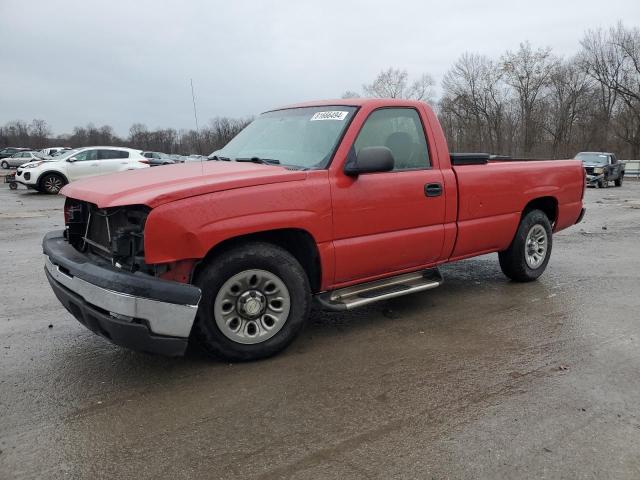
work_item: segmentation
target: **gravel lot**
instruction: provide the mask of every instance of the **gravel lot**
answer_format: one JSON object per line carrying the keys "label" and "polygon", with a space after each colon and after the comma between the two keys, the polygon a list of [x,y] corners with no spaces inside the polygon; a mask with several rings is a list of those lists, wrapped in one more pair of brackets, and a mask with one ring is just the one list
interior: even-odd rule
{"label": "gravel lot", "polygon": [[223,364],[192,355],[183,359],[170,359],[131,352],[112,345],[82,327],[58,303],[44,278],[40,241],[46,231],[63,227],[62,199],[0,185],[0,257],[2,261],[0,327],[0,479],[27,478],[297,478],[430,478],[640,478],[640,199],[640,183],[627,181],[622,188],[590,189],[586,193],[587,215],[584,222],[557,235],[549,268],[539,281],[529,284],[512,284],[501,274],[495,254],[443,267],[446,283],[439,289],[390,301],[347,314],[314,313],[311,324],[289,350],[274,359],[248,364]]}

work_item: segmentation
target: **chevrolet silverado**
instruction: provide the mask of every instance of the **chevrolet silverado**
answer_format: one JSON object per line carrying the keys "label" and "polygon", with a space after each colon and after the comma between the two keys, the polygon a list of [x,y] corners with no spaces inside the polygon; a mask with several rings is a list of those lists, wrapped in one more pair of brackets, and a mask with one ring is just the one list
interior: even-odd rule
{"label": "chevrolet silverado", "polygon": [[305,103],[265,112],[205,162],[134,171],[78,181],[63,187],[65,229],[48,233],[44,239],[45,273],[58,299],[83,325],[116,344],[146,352],[181,356],[192,341],[212,355],[229,360],[251,360],[274,355],[291,343],[306,322],[313,301],[324,308],[340,311],[439,286],[443,282],[438,265],[498,251],[501,270],[515,282],[533,281],[543,273],[551,255],[553,234],[579,222],[583,216],[584,170],[579,160],[543,161],[495,160],[487,154],[451,154],[438,120],[429,106],[416,100],[360,99]]}

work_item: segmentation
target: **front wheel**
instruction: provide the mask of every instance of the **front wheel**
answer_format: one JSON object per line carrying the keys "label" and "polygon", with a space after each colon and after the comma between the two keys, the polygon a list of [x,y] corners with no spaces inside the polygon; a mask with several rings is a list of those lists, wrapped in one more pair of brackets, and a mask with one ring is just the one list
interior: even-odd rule
{"label": "front wheel", "polygon": [[58,194],[59,192],[66,183],[63,177],[59,176],[61,175],[51,173],[44,176],[40,182],[39,190],[43,191],[44,193],[51,194]]}
{"label": "front wheel", "polygon": [[537,279],[545,270],[549,260],[552,248],[552,236],[551,225],[547,216],[541,210],[531,210],[522,219],[515,236],[509,248],[503,252],[499,252],[499,260],[501,268],[504,274],[511,279],[518,282],[527,282]]}
{"label": "front wheel", "polygon": [[615,180],[614,183],[616,187],[621,187],[623,182],[623,178],[622,174],[621,174],[618,179]]}
{"label": "front wheel", "polygon": [[261,242],[251,242],[224,252],[204,267],[195,282],[202,291],[202,297],[191,337],[210,355],[230,361],[248,361],[269,357],[286,348],[300,332],[308,317],[311,301],[311,294],[308,278],[300,263],[287,251],[275,245]]}
{"label": "front wheel", "polygon": [[1,165],[4,170],[9,169],[9,165],[7,161],[2,161]]}

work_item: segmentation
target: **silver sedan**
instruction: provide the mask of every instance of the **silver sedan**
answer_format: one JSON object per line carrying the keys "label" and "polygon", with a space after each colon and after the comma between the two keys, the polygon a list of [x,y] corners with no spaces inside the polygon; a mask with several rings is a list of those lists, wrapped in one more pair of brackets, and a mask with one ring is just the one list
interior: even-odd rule
{"label": "silver sedan", "polygon": [[0,164],[3,169],[14,168],[31,161],[37,160],[41,160],[50,158],[50,157],[39,152],[29,151],[22,151],[24,152],[19,152],[10,157],[5,158],[1,160]]}

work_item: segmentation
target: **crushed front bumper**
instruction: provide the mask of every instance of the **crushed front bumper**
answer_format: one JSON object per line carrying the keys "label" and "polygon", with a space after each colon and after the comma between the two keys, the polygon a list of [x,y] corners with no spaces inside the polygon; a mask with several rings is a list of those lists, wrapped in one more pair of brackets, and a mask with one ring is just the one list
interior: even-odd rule
{"label": "crushed front bumper", "polygon": [[605,176],[604,174],[587,174],[586,177],[586,184],[589,186],[596,186],[601,182],[604,180]]}
{"label": "crushed front bumper", "polygon": [[106,263],[101,263],[74,249],[63,236],[63,231],[55,231],[46,235],[43,241],[43,251],[45,255],[45,273],[57,298],[77,320],[91,330],[116,344],[140,351],[175,356],[184,354],[201,295],[200,290],[196,286],[163,280],[144,274],[122,271]]}

